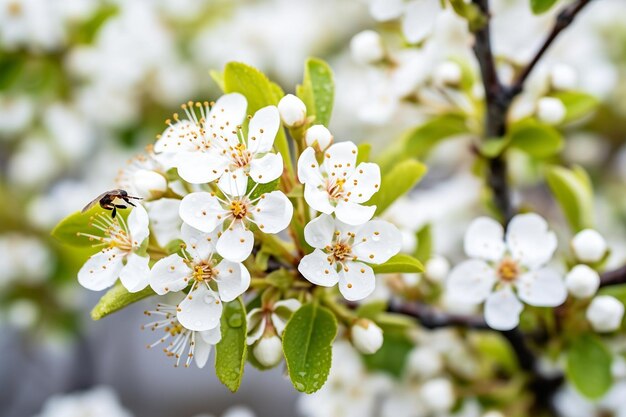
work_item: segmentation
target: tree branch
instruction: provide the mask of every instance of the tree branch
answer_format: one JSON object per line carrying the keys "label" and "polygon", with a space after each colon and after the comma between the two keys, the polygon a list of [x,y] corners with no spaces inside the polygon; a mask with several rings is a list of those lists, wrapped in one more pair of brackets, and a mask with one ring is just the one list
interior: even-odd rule
{"label": "tree branch", "polygon": [[625,265],[617,269],[605,272],[601,276],[600,287],[604,287],[613,285],[626,284],[626,265]]}
{"label": "tree branch", "polygon": [[435,329],[456,326],[474,329],[489,329],[483,318],[479,316],[474,316],[454,314],[441,311],[427,305],[418,302],[408,303],[404,303],[392,300],[389,305],[387,311],[389,312],[401,314],[414,318],[424,327],[430,329]]}

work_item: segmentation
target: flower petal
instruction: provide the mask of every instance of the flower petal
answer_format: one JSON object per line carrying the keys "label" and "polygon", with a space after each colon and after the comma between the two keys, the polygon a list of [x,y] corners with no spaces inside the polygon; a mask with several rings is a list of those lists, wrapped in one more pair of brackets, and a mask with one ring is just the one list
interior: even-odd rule
{"label": "flower petal", "polygon": [[220,262],[216,267],[218,273],[215,279],[217,283],[220,299],[224,302],[230,302],[245,292],[248,288],[250,284],[250,274],[243,264],[236,262],[232,262],[225,259]]}
{"label": "flower petal", "polygon": [[469,257],[482,259],[492,261],[500,260],[504,254],[506,248],[503,240],[504,232],[503,226],[491,218],[485,217],[479,217],[472,221],[467,230],[464,239],[464,248],[466,253]]}
{"label": "flower petal", "polygon": [[322,249],[331,244],[333,240],[334,234],[336,229],[334,220],[332,216],[326,214],[322,214],[311,221],[304,227],[304,236],[307,243],[313,247],[318,249]]}
{"label": "flower petal", "polygon": [[517,298],[509,286],[503,288],[494,292],[487,298],[484,309],[485,319],[489,327],[496,330],[505,331],[514,329],[519,323],[519,316],[523,309],[523,304]]}
{"label": "flower petal", "polygon": [[298,266],[298,270],[307,280],[316,285],[330,287],[338,283],[338,275],[334,266],[330,264],[325,253],[318,249],[315,249],[312,253],[307,255],[302,258]]}
{"label": "flower petal", "polygon": [[242,262],[249,256],[252,251],[254,241],[254,237],[253,233],[242,226],[238,221],[235,225],[223,232],[223,233],[218,240],[216,248],[219,254],[223,257],[234,262]]}
{"label": "flower petal", "polygon": [[144,240],[149,236],[149,218],[144,206],[138,205],[133,208],[129,215],[127,220],[128,230],[133,242],[133,246],[136,247],[140,246]]}
{"label": "flower petal", "polygon": [[360,227],[356,233],[355,242],[352,248],[353,252],[361,261],[369,263],[378,264],[384,263],[399,252],[402,246],[402,236],[399,230],[391,223],[381,220],[372,220]]}
{"label": "flower petal", "polygon": [[277,233],[287,228],[293,215],[293,205],[282,191],[274,191],[269,193],[263,194],[253,211],[253,218],[255,222],[264,233]]}
{"label": "flower petal", "polygon": [[371,219],[374,214],[376,209],[376,205],[368,206],[361,205],[348,201],[349,202],[343,201],[339,201],[335,209],[335,214],[338,219],[344,223],[354,226],[363,224],[364,223]]}
{"label": "flower petal", "polygon": [[197,192],[186,195],[181,202],[179,209],[180,216],[184,222],[194,228],[206,233],[209,233],[216,229],[222,223],[229,212],[223,209],[217,197],[207,192]]}
{"label": "flower petal", "polygon": [[248,345],[251,345],[257,341],[263,334],[265,330],[266,326],[266,322],[263,314],[261,308],[254,308],[248,315],[248,333],[246,341]]}
{"label": "flower petal", "polygon": [[175,159],[175,164],[178,170],[180,177],[186,181],[193,184],[201,184],[211,182],[220,177],[225,171],[229,163],[228,159],[217,153],[212,151],[207,152],[198,150],[191,152],[182,152],[178,154]]}
{"label": "flower petal", "polygon": [[283,172],[283,160],[281,154],[268,153],[261,157],[253,159],[250,164],[250,176],[255,182],[263,184],[268,183],[280,177]]}
{"label": "flower petal", "polygon": [[269,152],[273,147],[274,142],[280,126],[280,115],[276,106],[268,106],[258,110],[251,119],[249,124],[248,139],[247,147],[252,154]]}
{"label": "flower petal", "polygon": [[404,0],[369,0],[369,11],[373,18],[378,21],[388,21],[397,18],[401,16],[405,8]]}
{"label": "flower petal", "polygon": [[220,325],[208,330],[202,331],[200,333],[201,338],[207,343],[214,345],[220,342],[221,340],[221,330]]}
{"label": "flower petal", "polygon": [[196,138],[201,136],[199,126],[190,120],[181,120],[167,127],[161,136],[154,145],[154,153],[175,153],[183,151],[192,151],[196,149]]}
{"label": "flower petal", "polygon": [[342,142],[331,145],[325,152],[323,164],[326,172],[329,177],[342,178],[348,178],[353,173],[355,169],[358,150],[357,146],[352,142]]}
{"label": "flower petal", "polygon": [[215,293],[214,293],[204,284],[200,283],[196,287],[178,306],[178,310],[177,317],[179,321],[185,328],[195,331],[205,331],[219,326],[223,307],[221,302]]}
{"label": "flower petal", "polygon": [[547,222],[540,216],[534,213],[515,215],[509,224],[506,236],[506,243],[514,259],[518,260],[521,264],[529,268],[537,268],[548,263],[557,247],[557,239],[555,233],[549,230]]}
{"label": "flower petal", "polygon": [[406,8],[402,24],[402,30],[406,40],[410,43],[419,43],[432,33],[433,31],[437,16],[442,10],[439,2],[428,0],[418,0],[409,2]]}
{"label": "flower petal", "polygon": [[186,223],[181,226],[181,237],[186,245],[186,250],[196,262],[208,259],[215,250],[215,246],[218,238],[218,234],[216,230],[210,233],[206,233],[194,228]]}
{"label": "flower petal", "polygon": [[323,183],[319,165],[316,159],[316,155],[315,150],[311,147],[307,147],[299,157],[297,166],[298,172],[298,178],[301,183],[314,185],[316,187]]}
{"label": "flower petal", "polygon": [[107,288],[113,285],[119,276],[120,271],[123,267],[124,252],[116,248],[112,249],[105,249],[95,254],[88,259],[78,273],[78,280],[81,286],[93,291],[99,291]]}
{"label": "flower petal", "polygon": [[472,259],[463,262],[454,267],[450,273],[447,282],[447,289],[453,296],[468,303],[477,304],[483,302],[490,294],[494,285],[497,280],[496,272],[488,264],[481,260],[476,259]]}
{"label": "flower petal", "polygon": [[344,188],[349,194],[349,200],[356,203],[363,203],[368,201],[379,189],[381,181],[380,169],[378,165],[374,163],[362,162],[364,163],[359,164],[354,172],[346,181]]}
{"label": "flower petal", "polygon": [[246,117],[247,107],[247,102],[245,97],[238,93],[230,93],[220,97],[211,109],[207,119],[210,136],[213,140],[217,141],[221,147],[233,147],[239,144],[239,140],[237,133],[237,126],[241,125]]}
{"label": "flower petal", "polygon": [[180,291],[187,287],[192,272],[183,259],[178,254],[173,254],[161,259],[154,264],[150,272],[149,282],[151,287],[157,294],[162,295],[171,291],[176,292]]}
{"label": "flower petal", "polygon": [[304,184],[304,197],[307,204],[316,211],[321,212],[327,214],[331,214],[335,209],[330,203],[328,193],[325,191],[312,184]]}
{"label": "flower petal", "polygon": [[226,194],[233,196],[242,196],[246,194],[248,180],[248,176],[243,168],[239,168],[232,171],[230,170],[221,175],[218,184],[219,188]]}
{"label": "flower petal", "polygon": [[374,291],[375,287],[375,276],[372,268],[367,265],[360,262],[345,262],[345,268],[342,268],[339,272],[339,290],[347,301],[356,301],[364,299]]}
{"label": "flower petal", "polygon": [[150,227],[153,235],[160,246],[165,247],[171,240],[178,239],[182,221],[179,215],[179,208],[181,200],[170,198],[163,198],[161,199],[147,203],[147,205],[150,221]]}
{"label": "flower petal", "polygon": [[212,350],[213,345],[208,343],[204,341],[200,334],[199,334],[195,336],[194,345],[194,354],[193,352],[195,362],[197,367],[201,369],[205,366]]}
{"label": "flower petal", "polygon": [[567,290],[562,276],[556,270],[548,268],[544,268],[537,270],[528,272],[520,276],[516,284],[519,298],[527,304],[540,307],[555,307],[560,305],[567,299]]}
{"label": "flower petal", "polygon": [[120,272],[119,278],[126,289],[132,293],[142,290],[148,286],[150,279],[149,256],[140,256],[132,252],[127,258],[126,264]]}

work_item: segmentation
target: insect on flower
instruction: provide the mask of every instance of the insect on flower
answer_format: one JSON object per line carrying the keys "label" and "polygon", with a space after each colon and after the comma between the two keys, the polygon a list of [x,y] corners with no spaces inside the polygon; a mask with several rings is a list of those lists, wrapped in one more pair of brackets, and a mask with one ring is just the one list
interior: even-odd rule
{"label": "insect on flower", "polygon": [[[83,213],[87,211],[97,204],[99,203],[103,209],[112,211],[112,218],[115,218],[117,213],[117,209],[126,209],[129,205],[134,207],[135,205],[130,199],[141,200],[141,197],[132,196],[128,195],[128,192],[122,189],[113,189],[115,190],[106,191],[95,198],[84,207],[81,212]],[[120,200],[125,203],[127,204],[120,203]]]}

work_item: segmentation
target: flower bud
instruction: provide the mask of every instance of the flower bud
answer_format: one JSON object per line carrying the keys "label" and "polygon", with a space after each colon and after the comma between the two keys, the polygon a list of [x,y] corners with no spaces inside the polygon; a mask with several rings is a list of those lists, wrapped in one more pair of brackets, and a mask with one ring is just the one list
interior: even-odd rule
{"label": "flower bud", "polygon": [[585,229],[575,235],[571,243],[574,254],[579,261],[586,262],[596,262],[601,260],[607,252],[607,244],[603,237],[596,231],[592,229]]}
{"label": "flower bud", "polygon": [[410,353],[407,360],[407,369],[410,374],[425,379],[431,378],[440,373],[444,369],[444,364],[441,355],[433,348],[422,346],[413,349]]}
{"label": "flower bud", "polygon": [[316,148],[316,146],[321,150],[326,149],[333,141],[333,137],[331,133],[325,126],[319,124],[311,127],[306,131],[305,136],[305,141],[307,145]]}
{"label": "flower bud", "polygon": [[303,125],[306,121],[307,110],[306,106],[302,100],[293,94],[287,94],[282,98],[278,104],[278,109],[282,120],[285,125],[289,127],[297,127]]}
{"label": "flower bud", "polygon": [[482,417],[505,417],[505,416],[502,412],[495,410],[491,410],[489,411],[482,415]]}
{"label": "flower bud", "polygon": [[620,326],[624,313],[624,305],[617,299],[611,296],[605,295],[595,297],[587,309],[586,314],[587,319],[591,324],[594,330],[598,332],[609,332],[617,330]]}
{"label": "flower bud", "polygon": [[447,378],[437,378],[429,381],[422,385],[420,392],[420,397],[427,407],[432,411],[436,413],[442,413],[451,410],[455,402],[455,396],[452,384]]}
{"label": "flower bud", "polygon": [[570,90],[576,88],[577,84],[577,73],[571,66],[563,64],[559,64],[554,66],[551,70],[550,75],[550,81],[553,88],[557,90]]}
{"label": "flower bud", "polygon": [[253,351],[255,357],[263,366],[272,367],[279,363],[283,355],[281,339],[276,335],[267,336],[262,337],[254,348]]}
{"label": "flower bud", "polygon": [[561,123],[564,119],[566,115],[566,110],[564,105],[562,101],[556,98],[550,97],[542,97],[537,103],[537,116],[539,120],[547,124],[551,125],[555,125]]}
{"label": "flower bud", "polygon": [[385,54],[381,37],[378,33],[372,30],[366,30],[357,34],[351,39],[350,46],[351,55],[356,62],[363,64],[372,64],[380,61],[384,58]]}
{"label": "flower bud", "polygon": [[566,275],[566,286],[570,294],[578,298],[588,298],[594,296],[598,289],[600,282],[600,278],[598,273],[587,265],[581,264],[576,266]]}
{"label": "flower bud", "polygon": [[426,278],[430,281],[434,283],[443,283],[446,278],[448,274],[450,269],[450,265],[448,261],[445,257],[439,256],[434,256],[428,260],[425,266],[425,272]]}
{"label": "flower bud", "polygon": [[164,176],[154,171],[140,169],[133,174],[132,179],[132,183],[138,196],[146,200],[153,200],[162,197],[167,189],[167,181]]}
{"label": "flower bud", "polygon": [[456,63],[451,61],[447,61],[438,65],[435,69],[433,75],[433,79],[435,84],[441,86],[455,86],[459,84],[462,78],[462,72],[461,67]]}
{"label": "flower bud", "polygon": [[353,345],[363,354],[372,354],[378,351],[382,345],[383,341],[383,333],[381,329],[371,321],[366,319],[361,319],[351,327],[351,336]]}

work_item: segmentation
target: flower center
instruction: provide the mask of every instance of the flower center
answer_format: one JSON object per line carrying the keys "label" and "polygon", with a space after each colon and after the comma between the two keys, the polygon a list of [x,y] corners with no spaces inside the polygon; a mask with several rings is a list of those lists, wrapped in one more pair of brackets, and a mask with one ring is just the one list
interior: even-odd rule
{"label": "flower center", "polygon": [[519,266],[516,262],[509,258],[505,258],[498,267],[497,272],[499,277],[502,281],[511,282],[515,280],[518,276],[520,272]]}
{"label": "flower center", "polygon": [[177,323],[170,327],[169,326],[164,329],[167,332],[172,336],[175,336],[181,333],[187,329],[182,328],[184,327],[179,323]]}
{"label": "flower center", "polygon": [[344,191],[344,185],[346,181],[344,178],[334,179],[328,178],[326,181],[326,190],[329,195],[332,199],[339,199],[343,197]]}
{"label": "flower center", "polygon": [[246,217],[248,210],[248,206],[247,202],[239,200],[233,200],[230,204],[230,210],[235,218],[236,219],[242,219]]}
{"label": "flower center", "polygon": [[250,153],[247,149],[245,143],[240,143],[234,147],[231,156],[233,163],[236,167],[241,168],[248,166],[251,161],[252,157]]}
{"label": "flower center", "polygon": [[344,260],[349,257],[350,257],[351,253],[351,247],[348,243],[338,242],[331,248],[333,258],[337,261],[340,262]]}
{"label": "flower center", "polygon": [[205,261],[200,264],[197,264],[194,268],[193,277],[195,281],[202,282],[207,282],[213,279],[215,272],[211,263]]}

